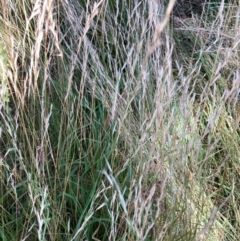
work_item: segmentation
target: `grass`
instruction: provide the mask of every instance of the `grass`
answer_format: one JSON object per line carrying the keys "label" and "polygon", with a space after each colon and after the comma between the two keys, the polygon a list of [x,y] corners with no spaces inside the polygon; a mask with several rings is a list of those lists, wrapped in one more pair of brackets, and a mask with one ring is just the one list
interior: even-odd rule
{"label": "grass", "polygon": [[1,78],[0,109],[0,241],[15,240],[77,240],[142,240],[146,241],[165,240],[211,240],[239,240],[239,209],[240,197],[238,180],[240,176],[239,149],[240,140],[239,133],[239,18],[238,13],[239,5],[238,1],[203,1],[205,12],[199,4],[179,1],[176,6],[172,0],[159,3],[152,1],[101,0],[96,2],[76,0],[66,1],[9,1],[0,3],[1,14],[0,23],[0,74]]}

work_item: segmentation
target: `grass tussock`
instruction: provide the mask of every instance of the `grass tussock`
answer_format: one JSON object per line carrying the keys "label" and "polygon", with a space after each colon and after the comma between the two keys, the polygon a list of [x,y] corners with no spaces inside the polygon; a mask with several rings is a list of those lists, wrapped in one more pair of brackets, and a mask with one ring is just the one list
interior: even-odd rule
{"label": "grass tussock", "polygon": [[239,240],[240,167],[239,136],[240,109],[239,94],[240,85],[239,64],[239,2],[234,0],[230,1],[152,1],[100,0],[95,2],[78,0],[60,1],[21,1],[9,0],[0,2],[0,192],[0,241],[15,240],[117,240],[141,241],[170,240],[211,240]]}

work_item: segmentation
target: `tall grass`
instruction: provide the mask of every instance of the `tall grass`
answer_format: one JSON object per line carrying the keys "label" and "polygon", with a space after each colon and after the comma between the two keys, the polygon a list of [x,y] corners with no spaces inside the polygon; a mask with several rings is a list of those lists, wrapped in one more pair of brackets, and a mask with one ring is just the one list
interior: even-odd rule
{"label": "tall grass", "polygon": [[[235,1],[202,1],[195,11],[189,3],[178,1],[173,11],[175,1],[150,1],[102,0],[94,2],[77,0],[61,1],[21,1],[9,0],[1,2],[0,35],[0,74],[1,78],[0,107],[0,206],[1,210],[0,240],[140,240],[148,241],[159,240],[239,240],[239,234],[239,146],[240,142],[239,133],[239,89],[240,85],[239,68],[239,3]],[[184,11],[179,15],[181,6]]]}

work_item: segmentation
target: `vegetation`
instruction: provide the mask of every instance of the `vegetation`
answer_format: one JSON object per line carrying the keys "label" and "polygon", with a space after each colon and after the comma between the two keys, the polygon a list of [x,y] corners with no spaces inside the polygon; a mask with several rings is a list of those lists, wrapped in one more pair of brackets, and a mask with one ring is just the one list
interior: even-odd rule
{"label": "vegetation", "polygon": [[78,0],[60,1],[50,0],[24,1],[9,0],[0,2],[0,186],[0,241],[17,240],[27,241],[40,240],[75,240],[126,240],[130,241],[187,240],[231,241],[240,239],[240,183],[240,132],[239,128],[240,114],[239,91],[240,87],[239,61],[239,4],[238,0],[194,1],[166,1],[111,0],[87,1]]}

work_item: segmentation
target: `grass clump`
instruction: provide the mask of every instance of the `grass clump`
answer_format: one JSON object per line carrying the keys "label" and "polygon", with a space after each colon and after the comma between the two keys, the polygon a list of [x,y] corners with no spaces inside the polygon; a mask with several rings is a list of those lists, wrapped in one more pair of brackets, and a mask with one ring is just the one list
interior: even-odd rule
{"label": "grass clump", "polygon": [[161,240],[238,240],[239,236],[239,144],[239,88],[238,1],[223,2],[200,1],[176,1],[166,1],[158,4],[153,1],[100,0],[96,2],[75,0],[67,1],[26,1],[22,3],[12,0],[8,3],[1,2],[0,63],[1,78],[0,135],[0,206],[1,210],[0,240],[142,240],[146,241]]}

